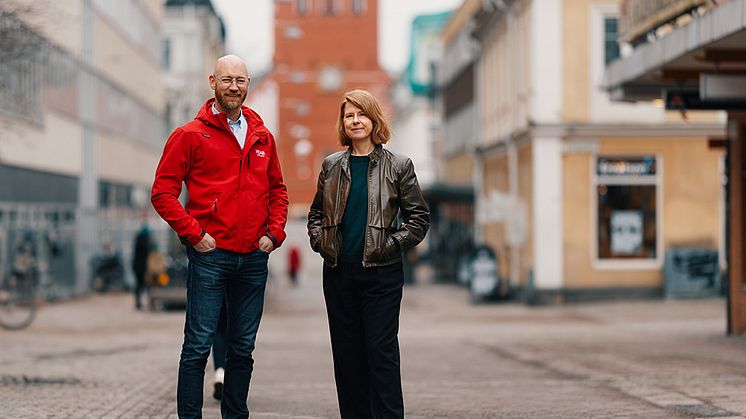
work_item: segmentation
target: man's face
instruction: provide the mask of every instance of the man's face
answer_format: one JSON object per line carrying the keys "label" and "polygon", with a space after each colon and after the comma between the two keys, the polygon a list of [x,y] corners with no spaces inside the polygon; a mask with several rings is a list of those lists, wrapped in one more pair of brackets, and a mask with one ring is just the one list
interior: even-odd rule
{"label": "man's face", "polygon": [[221,111],[226,112],[231,112],[241,107],[247,95],[250,80],[245,70],[245,66],[228,64],[216,68],[216,73],[210,76],[210,83],[211,87],[215,92],[215,97]]}

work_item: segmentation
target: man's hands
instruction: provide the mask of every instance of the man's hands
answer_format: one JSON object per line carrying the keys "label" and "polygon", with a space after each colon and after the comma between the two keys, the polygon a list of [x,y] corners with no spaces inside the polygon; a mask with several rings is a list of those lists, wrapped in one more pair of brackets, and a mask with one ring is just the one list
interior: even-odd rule
{"label": "man's hands", "polygon": [[272,252],[274,249],[274,245],[272,241],[269,237],[265,236],[262,236],[259,240],[259,249],[268,254]]}
{"label": "man's hands", "polygon": [[[215,240],[209,233],[205,233],[205,234],[201,241],[194,246],[194,249],[198,252],[202,253],[211,251],[216,248],[216,244]],[[271,253],[274,249],[274,245],[271,239],[266,236],[262,236],[259,240],[259,249],[266,253]]]}
{"label": "man's hands", "polygon": [[214,250],[216,246],[215,240],[209,233],[205,233],[201,241],[194,246],[194,249],[198,252],[202,253]]}

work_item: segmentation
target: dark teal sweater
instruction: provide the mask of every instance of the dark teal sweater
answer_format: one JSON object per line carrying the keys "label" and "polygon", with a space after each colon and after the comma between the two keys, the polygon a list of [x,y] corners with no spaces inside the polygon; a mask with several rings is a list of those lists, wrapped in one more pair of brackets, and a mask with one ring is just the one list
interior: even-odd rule
{"label": "dark teal sweater", "polygon": [[341,226],[342,230],[342,247],[340,255],[340,260],[353,263],[362,263],[365,235],[365,230],[367,221],[368,193],[368,170],[370,159],[368,156],[354,156],[350,155],[350,160],[351,180],[350,191],[346,205]]}

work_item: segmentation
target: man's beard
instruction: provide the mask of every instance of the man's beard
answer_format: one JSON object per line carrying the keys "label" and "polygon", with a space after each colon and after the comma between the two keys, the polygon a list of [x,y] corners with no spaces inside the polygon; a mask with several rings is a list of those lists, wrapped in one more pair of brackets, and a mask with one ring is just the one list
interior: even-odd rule
{"label": "man's beard", "polygon": [[[224,111],[232,111],[241,107],[246,97],[246,94],[243,94],[239,97],[227,97],[225,93],[220,92],[216,92],[216,100],[220,106]],[[228,101],[230,98],[231,102]]]}

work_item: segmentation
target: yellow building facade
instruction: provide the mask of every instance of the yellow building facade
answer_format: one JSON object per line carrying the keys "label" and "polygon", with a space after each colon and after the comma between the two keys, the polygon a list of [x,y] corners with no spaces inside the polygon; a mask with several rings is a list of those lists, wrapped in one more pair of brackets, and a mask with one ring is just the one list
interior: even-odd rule
{"label": "yellow building facade", "polygon": [[[716,139],[724,138],[725,118],[719,113],[689,115],[665,111],[659,103],[614,103],[603,88],[605,64],[627,53],[617,41],[619,4],[615,1],[575,0],[514,0],[499,3],[464,2],[443,37],[446,47],[464,31],[471,32],[480,44],[474,62],[474,85],[478,132],[476,142],[446,154],[445,179],[458,179],[470,171],[476,193],[475,242],[488,244],[497,254],[499,274],[511,292],[531,291],[533,301],[560,302],[607,296],[661,295],[665,290],[664,268],[667,251],[681,247],[717,250],[722,265],[724,246],[724,150]],[[458,24],[457,18],[471,12],[474,25]],[[456,141],[445,134],[444,142]]]}

